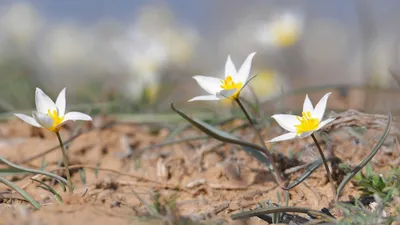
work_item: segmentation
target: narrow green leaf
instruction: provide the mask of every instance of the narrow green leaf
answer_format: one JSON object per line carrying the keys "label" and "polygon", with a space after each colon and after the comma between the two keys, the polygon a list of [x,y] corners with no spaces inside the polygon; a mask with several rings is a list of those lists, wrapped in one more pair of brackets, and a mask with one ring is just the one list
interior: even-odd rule
{"label": "narrow green leaf", "polygon": [[272,213],[273,220],[274,225],[276,223],[278,223],[278,219],[279,213],[275,213],[273,215]]}
{"label": "narrow green leaf", "polygon": [[289,191],[285,191],[285,206],[288,206],[289,204]]}
{"label": "narrow green leaf", "polygon": [[10,181],[1,176],[0,175],[0,182],[6,185],[11,188],[17,192],[33,205],[36,209],[40,209],[41,205],[31,196],[21,188],[16,185]]}
{"label": "narrow green leaf", "polygon": [[279,191],[276,192],[278,201],[278,206],[281,206],[281,197]]}
{"label": "narrow green leaf", "polygon": [[158,218],[162,218],[162,214],[161,216],[159,212],[153,205],[148,204],[146,200],[142,198],[133,190],[132,191],[132,192],[141,203],[146,207],[147,211],[150,215],[155,217]]}
{"label": "narrow green leaf", "polygon": [[375,188],[380,188],[382,184],[381,181],[380,177],[377,175],[372,175],[371,177],[373,186],[377,187]]}
{"label": "narrow green leaf", "polygon": [[[318,168],[323,164],[323,160],[321,159],[314,161],[313,163],[307,166],[304,173],[293,181],[293,182],[286,187],[282,188],[285,190],[289,190],[295,187],[305,180],[307,178]],[[331,159],[327,159],[328,161]]]}
{"label": "narrow green leaf", "polygon": [[28,172],[22,171],[18,169],[12,168],[0,168],[0,176],[6,177],[7,176],[13,176],[20,175],[29,174]]}
{"label": "narrow green leaf", "polygon": [[84,169],[83,168],[79,170],[80,178],[83,185],[86,185],[87,184],[86,179],[86,174]]}
{"label": "narrow green leaf", "polygon": [[373,176],[372,166],[369,162],[365,167],[366,171],[366,176],[368,177]]}
{"label": "narrow green leaf", "polygon": [[361,173],[357,173],[354,177],[354,179],[356,182],[360,182],[366,177],[364,177],[362,172],[359,172]]}
{"label": "narrow green leaf", "polygon": [[45,155],[44,155],[41,160],[41,165],[39,169],[40,170],[44,170],[47,166],[48,165],[45,158]]}
{"label": "narrow green leaf", "polygon": [[365,166],[366,166],[379,150],[383,144],[389,133],[392,121],[392,115],[390,112],[388,115],[388,122],[385,130],[382,136],[379,141],[378,141],[369,155],[357,166],[346,176],[340,184],[337,190],[336,201],[338,200],[342,191],[347,183]]}
{"label": "narrow green leaf", "polygon": [[394,189],[392,189],[394,188],[390,189],[387,191],[385,196],[384,197],[383,202],[389,202],[389,201],[392,197],[392,196]]}
{"label": "narrow green leaf", "polygon": [[62,204],[63,202],[62,198],[57,191],[50,186],[44,182],[33,178],[30,179],[36,182],[40,183],[40,184],[39,188],[40,187],[45,190],[50,192],[54,195],[56,199],[59,204]]}
{"label": "narrow green leaf", "polygon": [[222,131],[214,127],[209,124],[195,118],[191,118],[185,114],[174,107],[173,103],[171,103],[171,108],[182,117],[190,123],[199,129],[206,134],[220,141],[224,142],[238,145],[242,146],[243,150],[249,153],[258,160],[263,163],[271,170],[271,166],[270,161],[263,152],[264,152],[263,147],[240,139],[224,131]]}
{"label": "narrow green leaf", "polygon": [[94,172],[95,173],[95,177],[97,180],[99,172],[100,163],[96,163],[96,168]]}
{"label": "narrow green leaf", "polygon": [[35,174],[40,174],[56,179],[59,183],[63,185],[67,185],[67,180],[55,174],[48,172],[34,169],[26,168],[15,164],[11,162],[0,156],[0,161],[13,168],[18,170]]}
{"label": "narrow green leaf", "polygon": [[300,213],[309,214],[322,217],[323,218],[327,221],[333,222],[336,220],[335,219],[319,211],[314,210],[305,208],[295,207],[275,207],[271,208],[261,208],[248,211],[235,214],[231,215],[231,219],[235,220],[240,219],[246,219],[252,217],[266,214],[283,213]]}

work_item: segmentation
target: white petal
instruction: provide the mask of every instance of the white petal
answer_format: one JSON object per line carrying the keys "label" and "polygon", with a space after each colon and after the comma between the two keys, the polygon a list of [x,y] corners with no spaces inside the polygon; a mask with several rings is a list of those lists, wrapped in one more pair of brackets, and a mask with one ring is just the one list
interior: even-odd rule
{"label": "white petal", "polygon": [[256,52],[252,52],[254,53],[249,54],[244,62],[238,71],[236,79],[237,82],[242,82],[243,86],[245,84],[249,76],[251,68],[252,60]]}
{"label": "white petal", "polygon": [[70,120],[75,121],[80,120],[87,121],[91,121],[92,119],[89,115],[79,112],[69,112],[65,114],[63,122],[69,121]]}
{"label": "white petal", "polygon": [[224,90],[222,90],[216,94],[217,97],[221,99],[228,98],[235,94],[237,90],[235,87],[234,89]]}
{"label": "white petal", "polygon": [[328,98],[331,94],[331,92],[325,94],[317,104],[315,107],[314,111],[312,113],[312,117],[319,119],[321,121],[324,115],[326,108],[327,104],[327,100]]}
{"label": "white petal", "polygon": [[330,123],[336,119],[337,118],[330,118],[328,119],[327,119],[321,122],[320,123],[318,127],[318,130],[322,128],[326,125]]}
{"label": "white petal", "polygon": [[56,100],[56,103],[55,103],[58,110],[58,115],[61,117],[65,115],[66,103],[66,88],[64,88],[59,94]]}
{"label": "white petal", "polygon": [[294,133],[290,132],[292,133],[287,133],[274,138],[266,142],[276,142],[281,141],[288,140],[296,138],[297,134],[296,136],[296,133]]}
{"label": "white petal", "polygon": [[56,105],[55,104],[40,88],[36,88],[35,95],[35,102],[37,111],[43,113],[43,114],[47,114],[49,109],[52,111],[57,109]]}
{"label": "white petal", "polygon": [[229,76],[231,76],[233,78],[237,76],[237,71],[234,64],[233,63],[230,56],[229,54],[225,65],[225,78]]}
{"label": "white petal", "polygon": [[281,20],[283,24],[287,24],[294,28],[298,31],[300,32],[302,30],[303,26],[303,19],[301,15],[298,15],[298,13],[286,13],[281,16]]}
{"label": "white petal", "polygon": [[307,112],[310,111],[308,112],[313,113],[314,109],[312,104],[308,96],[308,93],[305,98],[305,100],[303,104],[303,112]]}
{"label": "white petal", "polygon": [[37,127],[41,127],[41,125],[37,123],[35,119],[32,117],[22,114],[14,113],[14,115],[18,117],[18,118],[31,125]]}
{"label": "white petal", "polygon": [[295,124],[296,125],[300,124],[300,123],[294,115],[282,114],[276,114],[272,116],[281,127],[290,132],[296,132]]}
{"label": "white petal", "polygon": [[54,123],[54,121],[51,117],[46,114],[39,112],[33,112],[32,114],[34,119],[43,127],[46,128],[52,128]]}
{"label": "white petal", "polygon": [[195,101],[212,101],[219,100],[221,99],[214,95],[207,95],[205,96],[198,96],[193,98],[189,100],[188,101],[188,102]]}
{"label": "white petal", "polygon": [[216,93],[222,90],[221,85],[221,79],[213,77],[211,77],[196,75],[198,76],[193,76],[193,77],[197,82],[201,88],[202,88],[210,94],[215,95],[216,95]]}

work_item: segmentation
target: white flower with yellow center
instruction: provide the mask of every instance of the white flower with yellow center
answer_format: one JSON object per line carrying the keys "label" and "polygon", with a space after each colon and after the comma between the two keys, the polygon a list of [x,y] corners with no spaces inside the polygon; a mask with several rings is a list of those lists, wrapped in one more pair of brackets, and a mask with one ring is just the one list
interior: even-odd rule
{"label": "white flower with yellow center", "polygon": [[60,130],[62,125],[68,121],[75,121],[80,120],[87,121],[91,121],[92,119],[90,116],[80,112],[71,112],[65,113],[66,107],[66,95],[65,97],[66,87],[61,91],[58,96],[55,103],[40,89],[36,87],[35,98],[36,107],[37,111],[32,111],[32,117],[22,114],[15,113],[14,115],[32,126],[45,128],[51,131],[56,132]]}
{"label": "white flower with yellow center", "polygon": [[276,46],[286,47],[294,45],[298,41],[303,29],[303,23],[302,18],[296,15],[288,13],[280,15],[272,21],[270,22],[261,29],[258,32],[257,38],[259,42]]}
{"label": "white flower with yellow center", "polygon": [[302,117],[297,116],[293,115],[281,114],[276,114],[272,116],[277,122],[280,126],[290,132],[274,138],[267,142],[275,142],[297,138],[307,137],[309,136],[323,127],[334,120],[336,118],[330,118],[322,121],[326,108],[327,100],[331,93],[331,92],[324,95],[314,108],[307,94],[304,102],[303,107]]}
{"label": "white flower with yellow center", "polygon": [[219,100],[223,99],[230,98],[234,99],[238,97],[240,91],[246,83],[250,73],[252,60],[256,53],[254,52],[249,54],[244,62],[238,71],[236,69],[229,55],[228,56],[225,66],[225,78],[223,79],[198,75],[192,77],[197,81],[197,83],[210,95],[198,96],[193,98],[188,101],[209,100]]}

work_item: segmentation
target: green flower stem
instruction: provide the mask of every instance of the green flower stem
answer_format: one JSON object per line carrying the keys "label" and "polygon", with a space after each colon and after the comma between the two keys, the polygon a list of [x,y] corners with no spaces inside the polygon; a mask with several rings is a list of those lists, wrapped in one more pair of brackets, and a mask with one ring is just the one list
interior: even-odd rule
{"label": "green flower stem", "polygon": [[264,153],[266,156],[270,161],[272,168],[269,168],[274,175],[278,183],[281,187],[285,187],[286,185],[286,181],[282,175],[282,174],[278,168],[274,159],[265,143],[265,142],[260,132],[256,127],[254,123],[249,114],[239,99],[240,98],[234,98],[237,103],[244,114],[257,135],[264,149]]}
{"label": "green flower stem", "polygon": [[63,156],[63,163],[65,168],[67,179],[69,192],[72,193],[73,191],[73,187],[70,172],[69,167],[68,158],[65,147],[62,140],[60,135],[59,132],[55,132],[59,141]]}
{"label": "green flower stem", "polygon": [[324,164],[324,166],[326,170],[328,177],[329,182],[332,190],[333,196],[336,196],[336,188],[333,181],[330,170],[325,157],[321,148],[321,147],[318,142],[314,134],[311,135],[318,149]]}

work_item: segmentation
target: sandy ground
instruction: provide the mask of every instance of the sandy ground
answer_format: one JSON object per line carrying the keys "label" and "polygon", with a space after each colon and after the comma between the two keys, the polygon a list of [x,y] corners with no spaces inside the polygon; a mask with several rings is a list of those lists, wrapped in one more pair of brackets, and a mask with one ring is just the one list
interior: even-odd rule
{"label": "sandy ground", "polygon": [[[0,224],[91,224],[157,224],[157,222],[141,218],[149,213],[145,203],[152,204],[156,201],[175,209],[170,215],[178,214],[182,216],[209,221],[227,220],[231,223],[240,224],[244,222],[230,221],[230,215],[245,209],[255,208],[256,204],[268,200],[277,203],[279,194],[284,200],[284,193],[277,185],[272,176],[264,166],[237,146],[222,143],[212,139],[191,140],[161,147],[146,147],[165,142],[172,132],[165,127],[115,121],[106,117],[97,117],[93,124],[85,124],[80,131],[84,133],[72,141],[69,146],[70,165],[75,167],[72,171],[74,184],[76,188],[73,195],[62,192],[60,185],[50,179],[39,176],[35,177],[55,186],[64,199],[64,204],[60,205],[52,194],[40,188],[30,180],[31,176],[21,176],[7,177],[23,188],[44,206],[38,211],[22,200],[7,200],[9,189],[4,185],[0,185],[1,199]],[[0,124],[0,154],[8,160],[30,168],[40,168],[46,162],[45,170],[50,171],[57,168],[61,155],[60,149],[46,151],[58,145],[55,134],[44,130],[31,127],[16,119]],[[329,138],[319,138],[327,156],[334,154],[350,166],[355,166],[368,154],[383,132],[386,116],[364,116],[357,115],[345,123],[329,125],[326,129]],[[329,208],[332,197],[323,166],[312,174],[307,180],[290,191],[289,205],[306,207],[318,210],[324,207]],[[276,153],[280,153],[282,157],[278,157],[284,170],[290,169],[311,162],[319,157],[311,138],[307,138],[267,145]],[[400,160],[400,154],[396,140],[398,133],[395,125],[385,144],[372,161],[374,170],[385,171],[391,166],[398,167]],[[169,139],[173,140],[204,135],[197,130],[190,127]],[[254,134],[249,128],[244,127],[234,133],[242,138],[256,142]],[[263,136],[267,140],[283,132],[274,122],[272,127],[263,131]],[[349,183],[340,199],[344,201],[358,194],[353,185]],[[73,136],[74,124],[70,124],[61,132],[65,142]],[[242,125],[245,121],[235,120],[219,127],[226,130]],[[300,170],[287,174],[291,181],[299,176],[303,171]],[[251,219],[247,224],[266,224],[258,219]],[[86,179],[82,179],[79,170],[83,166]],[[351,127],[363,127],[362,132],[355,132]],[[339,173],[334,177],[339,182],[343,176]],[[57,170],[57,174],[64,175],[61,170]],[[50,152],[44,155],[39,154],[43,152]],[[17,196],[11,192],[11,196]]]}

